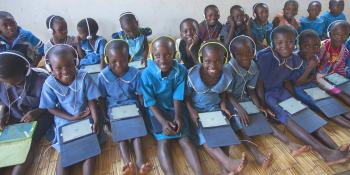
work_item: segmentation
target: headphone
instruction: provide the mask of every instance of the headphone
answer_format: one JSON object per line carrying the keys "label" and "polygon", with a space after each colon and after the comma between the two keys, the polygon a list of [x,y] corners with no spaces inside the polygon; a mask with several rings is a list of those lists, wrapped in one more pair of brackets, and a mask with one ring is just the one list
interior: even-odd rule
{"label": "headphone", "polygon": [[22,55],[15,52],[3,51],[5,52],[0,52],[0,55],[4,55],[8,54],[9,55],[13,55],[18,57],[24,60],[26,63],[27,64],[26,67],[27,69],[25,77],[26,75],[26,77],[30,75],[31,71],[31,65],[27,59]]}
{"label": "headphone", "polygon": [[48,57],[49,53],[53,48],[61,46],[67,47],[73,50],[75,55],[74,54],[75,59],[74,57],[74,63],[76,67],[79,65],[79,61],[78,54],[77,50],[72,46],[67,44],[55,44],[54,46],[50,47],[47,51],[45,55],[45,67],[48,71],[49,72],[51,73],[52,72],[52,68],[50,63],[49,62]]}
{"label": "headphone", "polygon": [[206,42],[200,46],[202,47],[199,48],[198,55],[198,62],[201,63],[202,63],[203,55],[202,56],[202,51],[206,46],[210,45],[214,44],[212,45],[217,45],[223,48],[224,48],[225,52],[224,64],[226,64],[228,61],[229,53],[226,48],[221,42],[217,41],[208,41],[210,42]]}
{"label": "headphone", "polygon": [[136,18],[135,14],[131,12],[127,11],[129,12],[125,12],[121,14],[120,13],[119,20],[124,16],[127,15],[132,15]]}
{"label": "headphone", "polygon": [[268,8],[268,5],[267,4],[262,2],[259,2],[254,4],[252,10],[253,8],[253,16],[256,17],[256,15],[255,11],[257,7],[257,6],[262,5],[260,6],[264,6]]}
{"label": "headphone", "polygon": [[234,58],[233,53],[231,51],[231,46],[232,44],[237,38],[242,37],[249,39],[253,44],[254,56],[255,58],[256,54],[256,44],[254,40],[250,37],[246,35],[240,35],[238,36],[237,36],[231,40],[231,42],[229,44],[229,51],[231,58]]}
{"label": "headphone", "polygon": [[[271,31],[270,35],[269,39],[270,37],[270,47],[273,48],[274,48],[273,38],[273,34],[275,31],[279,26],[275,28]],[[298,32],[294,27],[288,26],[293,30],[296,37],[295,44],[296,46],[298,37]]]}
{"label": "headphone", "polygon": [[331,31],[336,23],[341,22],[347,22],[343,20],[335,20],[337,21],[333,21],[332,24],[331,22],[327,28],[327,37],[330,38],[330,35]]}
{"label": "headphone", "polygon": [[53,19],[57,16],[53,15],[52,16],[49,20],[48,27],[48,31],[50,35],[51,33],[51,36],[54,32],[54,31],[51,26]]}
{"label": "headphone", "polygon": [[176,59],[179,54],[176,50],[176,42],[174,38],[169,36],[160,36],[152,40],[151,45],[151,47],[149,47],[150,51],[149,50],[150,56],[150,57],[153,61],[154,60],[152,51],[153,45],[155,42],[156,41],[162,37],[164,37],[170,39],[174,44],[174,51],[173,49],[174,53],[174,56]]}
{"label": "headphone", "polygon": [[[117,41],[123,42],[128,45],[129,44],[125,41],[121,39],[113,39],[109,41],[108,41],[105,46],[104,49],[104,60],[106,64],[110,64],[109,63],[107,55],[107,49],[110,44],[110,43],[115,42],[119,42]],[[132,59],[131,54],[130,56],[128,51],[128,55],[129,59],[128,61],[129,63]]]}
{"label": "headphone", "polygon": [[89,25],[88,18],[85,18],[86,23],[87,27],[88,33],[87,39],[89,40],[93,38],[90,31],[90,26]]}

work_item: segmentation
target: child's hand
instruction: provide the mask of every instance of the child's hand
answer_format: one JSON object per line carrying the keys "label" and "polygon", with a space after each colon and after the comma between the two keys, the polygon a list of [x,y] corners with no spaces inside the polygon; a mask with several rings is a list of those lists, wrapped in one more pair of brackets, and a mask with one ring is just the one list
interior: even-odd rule
{"label": "child's hand", "polygon": [[161,123],[162,125],[162,129],[164,134],[167,135],[175,135],[176,133],[176,127],[177,127],[175,123],[165,120],[163,120],[165,121]]}
{"label": "child's hand", "polygon": [[6,115],[2,116],[2,118],[0,120],[0,131],[2,131],[5,127],[8,121],[8,116],[4,116]]}
{"label": "child's hand", "polygon": [[318,66],[319,62],[317,58],[316,59],[316,55],[315,58],[308,61],[308,64],[306,68],[307,70],[311,70]]}
{"label": "child's hand", "polygon": [[258,108],[265,116],[266,117],[270,117],[275,118],[276,116],[270,109],[263,107],[258,107]]}
{"label": "child's hand", "polygon": [[26,122],[24,123],[31,122],[37,119],[41,113],[41,111],[37,109],[38,110],[32,110],[28,112],[22,117],[21,122]]}
{"label": "child's hand", "polygon": [[99,132],[99,122],[98,121],[94,121],[93,126],[92,124],[92,129],[94,133],[98,134]]}
{"label": "child's hand", "polygon": [[199,127],[199,117],[198,112],[194,109],[190,109],[189,111],[192,122],[194,123],[196,127]]}
{"label": "child's hand", "polygon": [[189,38],[188,43],[189,43],[188,45],[188,49],[190,52],[192,48],[199,40],[199,38],[197,34],[196,34],[191,38]]}
{"label": "child's hand", "polygon": [[249,118],[247,113],[241,106],[237,106],[236,108],[238,115],[239,116],[241,120],[244,125],[244,126],[248,126],[249,124]]}
{"label": "child's hand", "polygon": [[147,58],[145,58],[141,60],[141,64],[145,66],[146,68],[147,66]]}
{"label": "child's hand", "polygon": [[228,109],[225,102],[223,101],[221,101],[220,104],[221,111],[223,111],[226,115],[227,119],[230,120],[232,116],[230,111]]}
{"label": "child's hand", "polygon": [[76,120],[80,120],[90,115],[90,113],[91,113],[89,108],[88,108],[84,111],[83,111],[76,115],[71,118],[72,121]]}
{"label": "child's hand", "polygon": [[229,23],[231,28],[235,28],[235,23],[233,18],[230,14],[227,19],[228,23]]}
{"label": "child's hand", "polygon": [[181,131],[183,123],[181,117],[175,117],[175,119],[173,123],[176,125],[173,129],[177,132],[175,133],[179,133]]}
{"label": "child's hand", "polygon": [[244,17],[243,23],[245,24],[249,24],[248,23],[250,19],[249,15],[247,14],[245,14]]}

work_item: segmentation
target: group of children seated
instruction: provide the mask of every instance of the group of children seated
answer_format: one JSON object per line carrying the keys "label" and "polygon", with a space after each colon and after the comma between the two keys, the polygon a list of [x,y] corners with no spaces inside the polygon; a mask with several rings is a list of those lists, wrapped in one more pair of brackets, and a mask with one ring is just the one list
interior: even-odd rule
{"label": "group of children seated", "polygon": [[[59,153],[62,148],[62,127],[80,120],[89,119],[99,144],[103,144],[106,139],[105,131],[122,134],[122,131],[133,132],[134,123],[115,126],[115,110],[126,106],[135,105],[142,123],[157,141],[157,155],[162,169],[166,175],[176,174],[171,156],[173,140],[178,142],[188,163],[196,175],[205,175],[195,145],[202,145],[207,153],[219,163],[223,174],[241,174],[249,161],[244,151],[239,159],[229,158],[229,146],[241,143],[250,151],[258,164],[265,169],[271,165],[273,158],[272,153],[263,154],[253,142],[252,137],[264,134],[271,134],[287,145],[292,156],[296,157],[312,149],[321,155],[328,165],[350,162],[349,144],[337,145],[322,127],[330,120],[343,127],[350,129],[350,114],[347,109],[350,105],[350,85],[344,88],[339,81],[347,82],[350,77],[350,42],[346,43],[350,33],[350,27],[343,12],[345,0],[329,0],[329,9],[319,17],[321,10],[321,3],[317,1],[310,2],[308,9],[309,16],[297,19],[298,3],[294,0],[287,0],[284,5],[283,12],[275,17],[272,22],[268,21],[269,9],[266,3],[256,3],[253,7],[253,17],[249,17],[244,9],[238,5],[232,6],[226,24],[219,23],[220,13],[216,5],[207,5],[204,10],[205,19],[200,23],[191,18],[184,19],[180,24],[180,33],[181,39],[176,42],[173,38],[166,36],[157,37],[149,44],[147,37],[152,33],[151,28],[141,28],[134,14],[128,11],[120,15],[119,20],[122,30],[111,35],[113,39],[109,41],[98,35],[98,24],[93,18],[85,18],[77,23],[78,36],[74,37],[67,34],[67,23],[63,17],[54,15],[49,16],[46,21],[46,26],[52,37],[45,45],[30,32],[17,25],[14,17],[8,12],[0,11],[0,102],[5,107],[0,113],[0,129],[16,123],[37,121],[38,125],[33,136],[33,141],[27,159],[23,164],[2,168],[0,172],[10,172],[14,174],[24,174],[27,168],[33,161],[34,151],[45,134]],[[142,140],[145,134],[126,139],[112,139],[118,143],[121,157],[125,165],[121,171],[125,174],[148,174],[152,169],[152,165],[143,157]],[[83,174],[93,174],[97,155],[81,160]],[[72,166],[64,164],[64,155],[60,153],[56,168],[56,174],[68,174]],[[294,143],[275,126],[276,122],[285,125],[289,132],[302,141],[304,145]],[[87,66],[96,65],[101,69],[96,77],[87,71]],[[37,68],[43,57],[45,70]],[[135,153],[136,161],[131,160],[130,149]],[[233,138],[219,139],[228,134],[232,134]],[[48,131],[54,131],[54,136],[49,137]],[[221,110],[214,117],[209,115]],[[330,112],[332,107],[340,110]],[[255,117],[256,112],[264,117]],[[215,124],[207,121],[209,117]]]}

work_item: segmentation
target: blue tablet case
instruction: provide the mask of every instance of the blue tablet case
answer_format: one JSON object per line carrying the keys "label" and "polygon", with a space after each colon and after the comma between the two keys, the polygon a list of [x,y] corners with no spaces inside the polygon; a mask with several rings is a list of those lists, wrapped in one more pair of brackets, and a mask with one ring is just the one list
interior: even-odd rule
{"label": "blue tablet case", "polygon": [[116,142],[130,139],[140,137],[147,135],[147,130],[145,126],[145,123],[142,117],[138,116],[136,117],[135,117],[119,120],[113,120],[111,121],[112,139]]}
{"label": "blue tablet case", "polygon": [[[151,121],[152,131],[157,134],[162,133],[163,129],[162,131],[162,126],[156,118],[151,110],[149,110],[151,114],[149,117],[150,123]],[[164,116],[166,120],[170,121],[174,121],[175,117],[175,115],[174,111],[165,111],[167,112],[162,111],[163,115]]]}
{"label": "blue tablet case", "polygon": [[[75,164],[98,155],[102,152],[101,151],[97,136],[95,133],[93,133],[74,139],[69,141],[63,142],[63,137],[61,136],[62,130],[62,128],[66,126],[77,122],[72,122],[74,123],[69,123],[60,127],[59,126],[60,140],[60,152],[61,162],[63,167],[67,167]],[[88,119],[83,119],[86,120],[90,120]],[[81,121],[76,121],[79,122]]]}
{"label": "blue tablet case", "polygon": [[203,128],[203,127],[199,121],[199,123],[203,134],[206,140],[207,145],[212,148],[227,146],[240,144],[241,143],[238,137],[235,133],[230,125],[220,126],[219,127]]}
{"label": "blue tablet case", "polygon": [[242,129],[245,134],[250,137],[255,136],[261,135],[270,134],[273,132],[270,125],[265,116],[261,113],[256,113],[258,114],[249,114],[249,124],[247,127],[243,127]]}
{"label": "blue tablet case", "polygon": [[333,118],[345,113],[349,112],[348,111],[344,106],[335,99],[331,97],[329,98],[328,98],[316,101],[316,105],[322,112],[324,114],[329,118]]}

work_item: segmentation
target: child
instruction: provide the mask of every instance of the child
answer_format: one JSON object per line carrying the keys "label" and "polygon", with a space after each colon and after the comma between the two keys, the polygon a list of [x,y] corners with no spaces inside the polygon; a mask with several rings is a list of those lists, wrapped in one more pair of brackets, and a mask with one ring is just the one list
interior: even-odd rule
{"label": "child", "polygon": [[72,46],[75,48],[77,48],[78,44],[77,46],[76,40],[74,36],[68,36],[67,24],[64,18],[60,16],[52,15],[50,15],[46,20],[46,26],[48,30],[48,31],[52,37],[46,44],[45,42],[44,49],[45,53],[51,47],[56,44],[67,44]]}
{"label": "child", "polygon": [[250,27],[252,34],[252,36],[257,46],[257,51],[261,50],[269,46],[268,42],[269,43],[270,43],[269,39],[270,33],[272,29],[272,23],[268,21],[269,11],[267,4],[263,3],[256,3],[253,7],[253,16],[256,18],[250,20]]}
{"label": "child", "polygon": [[239,5],[235,5],[231,7],[230,12],[230,16],[228,16],[228,18],[227,22],[223,27],[221,30],[220,35],[220,40],[227,46],[228,46],[231,40],[237,36],[242,35],[246,35],[251,36],[251,33],[249,23],[249,17],[245,12],[243,8]]}
{"label": "child", "polygon": [[179,45],[180,58],[184,64],[187,69],[189,69],[194,66],[197,62],[198,52],[201,42],[201,41],[198,36],[198,22],[195,20],[191,18],[185,18],[180,24],[180,33],[181,39]]}
{"label": "child", "polygon": [[344,0],[330,0],[329,3],[329,11],[325,11],[320,17],[324,22],[325,27],[323,32],[324,36],[324,38],[328,38],[327,34],[327,30],[330,24],[338,20],[342,20],[346,21],[346,17],[344,13],[343,14],[344,6]]}
{"label": "child", "polygon": [[[42,87],[47,76],[46,74],[32,70],[28,61],[23,55],[22,53],[9,50],[0,53],[0,103],[7,109],[0,112],[0,131],[3,130],[6,125],[27,122],[38,121],[37,126],[34,133],[32,143],[26,160],[24,163],[6,168],[0,170],[0,174],[6,174],[6,169],[10,169],[11,173],[16,175],[25,174],[27,167],[31,165],[33,161],[35,149],[38,147],[41,139],[45,134],[48,128],[51,124],[51,118],[46,110],[39,109],[39,101]],[[1,171],[5,170],[5,172]]]}
{"label": "child", "polygon": [[101,64],[101,68],[105,66],[104,60],[104,49],[106,42],[106,41],[102,36],[98,36],[97,34],[98,30],[98,25],[96,21],[94,19],[90,18],[85,18],[80,21],[77,26],[78,35],[76,38],[78,42],[79,46],[77,50],[79,54],[79,58],[81,58],[80,65],[79,65],[82,69],[85,65],[100,64]]}
{"label": "child", "polygon": [[241,173],[247,164],[247,159],[245,153],[242,153],[241,160],[231,159],[228,154],[229,147],[221,148],[212,148],[207,145],[206,140],[199,126],[199,117],[198,113],[202,112],[221,111],[220,103],[223,101],[222,96],[225,92],[229,90],[232,85],[232,74],[229,69],[224,69],[224,63],[228,55],[227,51],[224,45],[219,42],[211,41],[210,40],[201,46],[199,53],[201,55],[199,62],[203,64],[196,65],[189,70],[187,85],[186,105],[188,109],[193,122],[197,128],[197,132],[199,139],[199,144],[204,146],[205,150],[215,159],[219,162],[226,172]]}
{"label": "child", "polygon": [[[102,93],[102,97],[100,101],[102,105],[103,113],[108,114],[109,118],[113,118],[110,115],[113,107],[117,107],[125,105],[136,104],[140,108],[142,108],[142,103],[143,99],[141,93],[140,76],[141,74],[139,70],[133,67],[128,67],[129,57],[129,53],[128,44],[123,40],[110,40],[106,45],[105,54],[106,52],[106,58],[109,64],[99,73],[98,80],[98,85]],[[139,174],[148,174],[151,170],[151,164],[143,161],[141,138],[135,138],[131,139],[131,143],[134,147],[135,152],[136,156],[136,164],[139,169]],[[131,161],[129,151],[129,140],[119,142],[119,147],[125,166],[132,162]],[[134,166],[133,162],[131,166]],[[133,172],[134,175],[136,172]]]}
{"label": "child", "polygon": [[201,41],[212,40],[214,39],[215,40],[219,38],[220,31],[222,30],[222,25],[219,21],[220,16],[219,9],[214,5],[207,5],[204,10],[204,14],[205,20],[200,23],[199,26],[199,38]]}
{"label": "child", "polygon": [[309,17],[301,17],[300,19],[300,23],[301,27],[300,28],[300,32],[304,31],[305,30],[310,29],[314,30],[318,33],[320,38],[322,38],[325,25],[323,19],[322,19],[318,17],[321,11],[322,7],[320,2],[318,1],[313,1],[311,2],[310,2],[307,10],[309,15],[307,16]]}
{"label": "child", "polygon": [[[47,109],[54,116],[55,126],[55,138],[53,142],[53,146],[58,152],[60,143],[58,128],[64,125],[87,117],[91,115],[93,122],[93,132],[102,134],[103,130],[100,127],[99,119],[97,109],[97,100],[101,95],[100,91],[88,73],[82,70],[77,70],[76,67],[78,63],[77,51],[72,46],[64,44],[56,44],[47,51],[46,56],[46,64],[51,70],[51,75],[46,79],[41,93],[40,106],[41,109]],[[96,156],[83,161],[83,174],[93,174]],[[64,168],[63,169],[61,160],[59,157],[56,167],[56,174],[69,174],[70,167]]]}
{"label": "child", "polygon": [[[271,110],[266,107],[261,105],[258,99],[256,92],[256,86],[259,74],[258,66],[253,60],[255,57],[255,44],[253,40],[247,36],[241,35],[232,40],[229,46],[231,55],[233,56],[227,65],[228,68],[232,69],[233,75],[233,83],[231,95],[237,103],[235,101],[233,104],[237,110],[239,115],[247,115],[243,108],[238,103],[247,101],[252,101],[257,107],[266,117],[270,117],[275,118],[275,114]],[[272,128],[272,135],[280,140],[287,145],[292,155],[296,157],[301,154],[310,150],[310,146],[302,146],[293,142],[277,128],[272,125],[269,126]],[[246,145],[253,155],[260,166],[265,169],[269,167],[272,162],[272,154],[268,152],[267,156],[263,155],[257,148],[257,147],[249,142],[242,142]],[[243,130],[241,130],[241,134],[242,134],[245,140],[252,140],[245,133]],[[242,123],[237,123],[238,129],[242,129]]]}
{"label": "child", "polygon": [[15,50],[20,52],[24,54],[24,56],[30,61],[31,65],[36,66],[44,55],[44,47],[43,42],[30,32],[17,25],[17,23],[13,16],[8,12],[4,11],[0,11],[0,52],[8,50]]}
{"label": "child", "polygon": [[280,25],[289,25],[293,27],[294,27],[294,29],[298,31],[300,27],[300,25],[299,20],[295,18],[298,12],[298,2],[295,0],[287,0],[284,5],[283,12],[283,14],[278,14],[274,19],[272,23],[273,24],[273,28],[275,28]]}
{"label": "child", "polygon": [[183,105],[186,76],[186,68],[173,60],[175,55],[175,42],[169,37],[162,36],[154,40],[151,45],[152,48],[151,53],[154,60],[149,60],[147,68],[143,70],[141,78],[142,86],[142,90],[144,98],[144,104],[147,109],[149,119],[152,121],[153,134],[158,143],[158,157],[161,167],[165,174],[175,174],[171,156],[170,144],[172,140],[178,141],[188,162],[191,166],[195,174],[199,175],[203,174],[196,150],[192,142],[189,137],[190,131],[188,116],[184,110]]}
{"label": "child", "polygon": [[289,81],[296,81],[298,74],[297,70],[302,66],[303,62],[301,58],[296,54],[292,52],[295,47],[295,42],[297,34],[293,29],[293,28],[287,25],[282,25],[273,30],[271,35],[272,37],[272,48],[267,48],[259,52],[257,56],[257,61],[260,72],[258,83],[258,94],[263,106],[269,105],[268,106],[276,115],[280,122],[284,124],[292,134],[311,146],[316,151],[325,159],[326,163],[330,165],[335,164],[348,162],[349,159],[347,151],[342,152],[342,151],[332,147],[333,140],[329,137],[322,127],[310,134],[305,129],[301,127],[293,120],[289,119],[289,114],[280,107],[278,103],[291,97],[284,84]]}
{"label": "child", "polygon": [[142,64],[145,65],[147,64],[147,60],[149,48],[148,43],[147,37],[152,34],[152,30],[149,28],[140,28],[137,20],[134,14],[130,12],[125,12],[120,15],[119,20],[122,31],[112,34],[112,38],[115,39],[121,39],[127,42],[129,46],[129,53],[131,56],[131,60],[129,60],[130,62],[135,61],[141,61]]}

